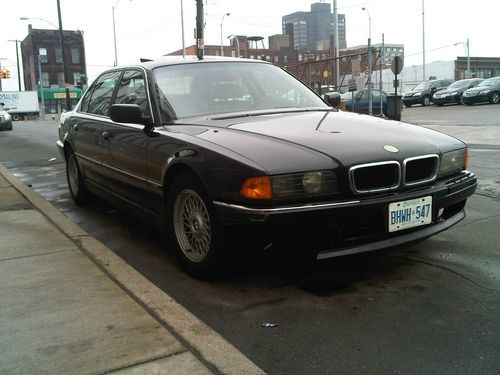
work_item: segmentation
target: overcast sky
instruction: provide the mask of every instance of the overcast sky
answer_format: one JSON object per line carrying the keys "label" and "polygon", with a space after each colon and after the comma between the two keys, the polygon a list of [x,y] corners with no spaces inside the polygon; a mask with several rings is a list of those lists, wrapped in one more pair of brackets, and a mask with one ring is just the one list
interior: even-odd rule
{"label": "overcast sky", "polygon": [[[426,61],[453,60],[458,56],[466,56],[464,45],[452,45],[469,39],[471,56],[500,56],[498,25],[500,20],[500,0],[425,0]],[[180,6],[181,0],[120,0],[115,10],[118,54],[118,64],[137,62],[140,57],[156,57],[182,48]],[[405,66],[422,64],[422,0],[337,0],[339,13],[346,14],[347,46],[366,44],[368,36],[368,15],[360,8],[367,7],[371,15],[373,43],[380,43],[383,32],[387,43],[405,44]],[[281,32],[281,16],[297,11],[309,11],[311,3],[321,1],[297,0],[205,0],[206,25],[205,44],[220,44],[220,26],[222,15],[229,12],[230,16],[226,17],[223,25],[224,43],[228,44],[226,37],[232,34],[265,36],[267,45],[267,37]],[[89,79],[93,79],[103,70],[113,65],[112,5],[116,4],[116,0],[60,0],[62,9],[63,29],[84,31]],[[17,90],[15,44],[6,40],[12,39],[22,40],[26,37],[29,22],[36,28],[53,28],[50,24],[41,20],[21,21],[19,16],[42,18],[57,25],[57,0],[12,0],[3,6],[1,21],[0,55],[2,67],[8,67],[11,71],[12,80],[3,80],[3,90]],[[196,9],[196,0],[183,0],[186,46],[194,44],[194,33]]]}

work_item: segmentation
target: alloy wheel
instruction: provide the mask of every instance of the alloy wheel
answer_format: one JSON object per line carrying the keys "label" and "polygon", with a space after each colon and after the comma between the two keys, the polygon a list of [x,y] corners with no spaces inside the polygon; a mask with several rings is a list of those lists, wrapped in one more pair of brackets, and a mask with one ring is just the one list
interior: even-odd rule
{"label": "alloy wheel", "polygon": [[74,196],[78,196],[79,188],[79,171],[75,155],[73,154],[69,156],[68,165],[68,179],[69,187]]}
{"label": "alloy wheel", "polygon": [[209,213],[207,208],[202,198],[194,191],[190,189],[185,189],[178,194],[175,200],[173,211],[173,222],[176,238],[180,248],[184,255],[192,262],[202,262],[207,256],[210,249],[212,238],[212,231]]}

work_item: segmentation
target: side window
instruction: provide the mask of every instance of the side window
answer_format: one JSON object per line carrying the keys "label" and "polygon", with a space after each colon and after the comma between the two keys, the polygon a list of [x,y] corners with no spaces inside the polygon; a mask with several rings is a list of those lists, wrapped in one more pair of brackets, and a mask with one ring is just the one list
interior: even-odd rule
{"label": "side window", "polygon": [[87,112],[88,107],[94,86],[95,85],[91,85],[87,90],[85,93],[80,105],[79,110],[81,112]]}
{"label": "side window", "polygon": [[145,115],[149,115],[149,108],[144,76],[142,72],[137,70],[127,70],[123,75],[118,89],[114,104],[138,104]]}
{"label": "side window", "polygon": [[108,116],[111,100],[115,86],[120,75],[122,71],[115,71],[106,73],[99,77],[94,86],[89,104],[86,112],[103,116]]}

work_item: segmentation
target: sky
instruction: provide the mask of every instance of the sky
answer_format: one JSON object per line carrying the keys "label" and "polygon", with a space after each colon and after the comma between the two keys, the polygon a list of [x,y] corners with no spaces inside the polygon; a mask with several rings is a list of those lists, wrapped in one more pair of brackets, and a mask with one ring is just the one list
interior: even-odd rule
{"label": "sky", "polygon": [[[64,30],[82,30],[84,34],[89,83],[102,71],[113,65],[114,57],[112,18],[112,6],[115,5],[118,64],[137,63],[141,57],[154,58],[182,48],[181,27],[181,1],[184,9],[185,46],[194,45],[194,31],[196,20],[196,0],[119,0],[80,0],[60,0],[63,26]],[[466,56],[465,41],[469,38],[471,56],[500,57],[500,43],[498,39],[498,24],[500,20],[500,0],[424,0],[426,61],[453,60],[458,56]],[[368,14],[360,8],[367,7],[371,17],[372,44],[380,43],[383,32],[386,43],[405,44],[405,66],[422,64],[422,0],[337,0],[338,12],[346,15],[346,31],[348,47],[367,43],[369,29]],[[220,45],[222,16],[227,13],[223,23],[223,44],[228,44],[227,36],[232,34],[243,35],[257,35],[265,37],[266,45],[268,36],[281,33],[281,16],[298,11],[310,11],[310,4],[322,0],[204,0],[206,17],[205,44]],[[2,7],[0,46],[1,66],[10,69],[12,79],[2,80],[3,90],[17,90],[17,78],[15,44],[7,40],[22,40],[26,37],[29,23],[35,28],[55,28],[49,23],[58,24],[56,0],[15,0]],[[20,17],[40,18],[44,20],[21,21]],[[332,4],[331,0],[323,1]]]}

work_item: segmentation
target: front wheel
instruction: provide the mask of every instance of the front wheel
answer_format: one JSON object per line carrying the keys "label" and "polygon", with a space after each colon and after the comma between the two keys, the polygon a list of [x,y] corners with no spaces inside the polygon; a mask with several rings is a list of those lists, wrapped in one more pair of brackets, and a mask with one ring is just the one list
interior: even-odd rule
{"label": "front wheel", "polygon": [[69,149],[66,159],[66,170],[68,186],[72,197],[76,204],[83,205],[88,202],[90,194],[84,184],[83,177],[75,155],[73,151]]}
{"label": "front wheel", "polygon": [[491,95],[489,100],[491,104],[496,104],[500,102],[500,96],[498,92],[493,92]]}
{"label": "front wheel", "polygon": [[196,277],[203,278],[211,278],[221,271],[227,259],[224,255],[225,249],[222,231],[219,227],[215,213],[208,195],[200,182],[193,174],[183,173],[177,176],[169,191],[167,203],[167,210],[169,218],[169,231],[177,252],[183,264],[189,273]]}
{"label": "front wheel", "polygon": [[426,96],[423,97],[422,102],[422,106],[429,106],[431,102],[431,101],[430,97],[426,95]]}

